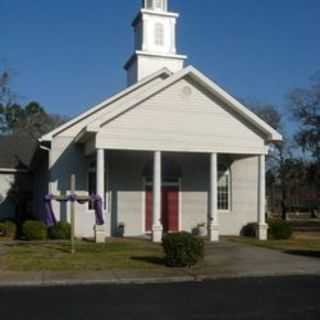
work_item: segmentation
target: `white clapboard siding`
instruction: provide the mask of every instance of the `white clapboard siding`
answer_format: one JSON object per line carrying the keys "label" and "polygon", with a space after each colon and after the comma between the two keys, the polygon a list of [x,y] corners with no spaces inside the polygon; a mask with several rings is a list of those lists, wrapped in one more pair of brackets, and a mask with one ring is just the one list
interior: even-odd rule
{"label": "white clapboard siding", "polygon": [[228,108],[187,79],[183,79],[178,82],[104,125],[98,133],[96,143],[97,147],[116,149],[179,151],[210,152],[241,153],[248,153],[252,154],[265,152],[264,140],[250,125],[233,113]]}

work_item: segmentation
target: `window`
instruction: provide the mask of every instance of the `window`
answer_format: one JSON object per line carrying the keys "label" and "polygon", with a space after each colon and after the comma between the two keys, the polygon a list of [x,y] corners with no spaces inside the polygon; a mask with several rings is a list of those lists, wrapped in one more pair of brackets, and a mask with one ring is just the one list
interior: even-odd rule
{"label": "window", "polygon": [[155,44],[158,46],[163,46],[164,44],[164,29],[162,24],[160,23],[156,23],[155,26]]}
{"label": "window", "polygon": [[218,209],[221,210],[226,210],[224,211],[230,210],[230,173],[229,169],[223,166],[221,166],[220,168],[219,166],[218,179]]}

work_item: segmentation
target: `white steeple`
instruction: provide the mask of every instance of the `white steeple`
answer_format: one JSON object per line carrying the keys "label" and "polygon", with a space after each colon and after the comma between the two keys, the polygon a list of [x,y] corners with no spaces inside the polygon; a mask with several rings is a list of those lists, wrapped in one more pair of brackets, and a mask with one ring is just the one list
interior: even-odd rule
{"label": "white steeple", "polygon": [[184,61],[187,57],[183,55],[177,55],[176,50],[176,21],[180,14],[168,12],[168,0],[143,0],[142,7],[132,24],[135,32],[135,51],[130,58],[124,67],[127,71],[128,85],[131,85],[166,66],[171,72],[176,72],[180,70],[184,67]]}

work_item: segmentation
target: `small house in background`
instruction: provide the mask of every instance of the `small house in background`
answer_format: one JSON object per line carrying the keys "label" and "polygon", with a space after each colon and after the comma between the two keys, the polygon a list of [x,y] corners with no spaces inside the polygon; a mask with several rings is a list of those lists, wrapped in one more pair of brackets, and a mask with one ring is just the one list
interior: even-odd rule
{"label": "small house in background", "polygon": [[28,136],[1,136],[0,139],[0,220],[6,219],[8,218],[17,220],[26,219],[32,216],[33,208],[32,199],[33,189],[32,164],[38,145],[37,141]]}

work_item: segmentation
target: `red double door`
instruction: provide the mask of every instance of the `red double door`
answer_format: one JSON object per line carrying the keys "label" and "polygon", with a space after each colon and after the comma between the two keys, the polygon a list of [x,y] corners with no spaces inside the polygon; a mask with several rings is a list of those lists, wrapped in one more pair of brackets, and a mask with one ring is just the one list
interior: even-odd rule
{"label": "red double door", "polygon": [[[163,228],[165,232],[174,232],[178,231],[178,227],[179,223],[178,219],[179,211],[179,188],[176,186],[162,186],[162,213],[161,217]],[[153,197],[152,186],[146,188],[146,231],[148,232],[152,231],[152,226],[153,222],[152,219],[153,201]]]}

